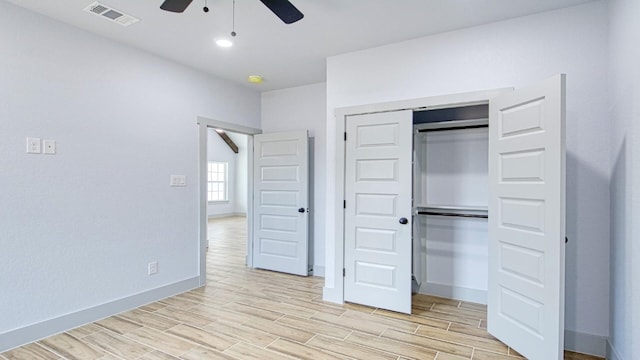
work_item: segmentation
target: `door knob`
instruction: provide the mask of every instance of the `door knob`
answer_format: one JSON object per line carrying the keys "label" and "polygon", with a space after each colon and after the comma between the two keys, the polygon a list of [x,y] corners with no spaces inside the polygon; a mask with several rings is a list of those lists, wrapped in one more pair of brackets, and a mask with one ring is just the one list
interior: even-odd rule
{"label": "door knob", "polygon": [[409,223],[408,222],[408,219],[404,217],[403,217],[399,219],[399,223],[404,225],[405,224]]}
{"label": "door knob", "polygon": [[299,208],[298,211],[300,213],[304,213],[305,211],[305,209],[303,208]]}

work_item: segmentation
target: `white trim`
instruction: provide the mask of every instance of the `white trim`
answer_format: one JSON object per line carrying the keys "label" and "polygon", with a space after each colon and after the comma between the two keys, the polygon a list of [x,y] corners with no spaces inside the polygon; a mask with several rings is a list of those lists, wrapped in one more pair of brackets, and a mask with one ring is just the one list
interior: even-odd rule
{"label": "white trim", "polygon": [[578,353],[591,355],[600,357],[604,357],[607,353],[607,337],[577,332],[572,330],[565,329],[564,334],[564,348],[567,350]]}
{"label": "white trim", "polygon": [[[335,109],[335,119],[336,123],[334,136],[336,142],[335,165],[335,176],[333,180],[335,184],[335,208],[333,221],[335,225],[333,254],[327,254],[335,259],[333,269],[327,269],[327,276],[324,284],[333,284],[333,286],[324,286],[323,291],[323,299],[330,302],[343,303],[344,299],[344,279],[341,272],[344,267],[344,212],[342,206],[344,198],[345,154],[344,137],[346,116],[351,115],[367,113],[394,111],[408,109],[433,109],[449,107],[482,104],[487,103],[489,99],[495,97],[501,93],[512,90],[511,88],[471,92],[423,98],[339,108]],[[332,221],[328,216],[327,221]]]}
{"label": "white trim", "polygon": [[611,345],[611,339],[607,339],[606,344],[606,359],[611,360],[623,360],[622,355],[621,357],[619,353],[614,347],[612,343]]}
{"label": "white trim", "polygon": [[433,283],[423,283],[418,293],[431,295],[470,302],[487,305],[487,290],[482,290],[470,288],[453,286],[449,285]]}
{"label": "white trim", "polygon": [[319,265],[313,265],[313,276],[321,277],[325,277],[325,266]]}
{"label": "white trim", "polygon": [[46,337],[96,321],[100,319],[124,312],[161,299],[191,290],[200,286],[198,277],[193,277],[188,279],[119,299],[106,303],[78,311],[41,322],[16,329],[0,334],[0,353]]}
{"label": "white trim", "polygon": [[206,285],[206,253],[208,248],[207,229],[207,204],[207,174],[208,168],[207,164],[208,158],[207,150],[208,136],[208,125],[203,121],[198,123],[199,129],[199,142],[198,177],[199,181],[198,188],[199,215],[198,213],[199,235],[199,282],[200,286]]}
{"label": "white trim", "polygon": [[[324,286],[323,289],[323,300],[325,301],[334,303],[339,304],[344,304],[343,287],[330,287]],[[325,275],[325,283],[327,278]]]}
{"label": "white trim", "polygon": [[247,184],[246,182],[247,190],[247,214],[246,212],[247,220],[246,228],[247,238],[247,258],[246,265],[252,268],[254,267],[253,248],[253,234],[254,218],[253,214],[254,208],[254,198],[253,189],[254,173],[253,169],[254,155],[254,140],[253,136],[248,136],[247,141]]}
{"label": "white trim", "polygon": [[207,230],[208,215],[207,214],[207,150],[208,128],[221,129],[226,131],[239,133],[247,135],[247,168],[247,187],[247,249],[248,253],[247,258],[247,266],[253,267],[252,243],[253,239],[252,231],[253,225],[253,190],[252,186],[253,178],[253,135],[262,133],[262,130],[199,116],[196,121],[199,127],[199,190],[198,194],[199,198],[199,214],[198,216],[199,228],[200,252],[199,257],[199,268],[200,286],[206,285],[206,252],[208,247]]}
{"label": "white trim", "polygon": [[202,285],[206,285],[206,251],[208,247],[208,241],[206,237],[208,216],[207,215],[207,197],[201,194],[207,194],[206,182],[207,180],[206,174],[207,166],[207,129],[210,128],[218,129],[247,135],[247,210],[245,215],[247,218],[247,248],[246,265],[253,268],[253,210],[254,206],[253,187],[253,161],[254,135],[264,133],[261,129],[253,128],[199,116],[197,116],[197,123],[200,129],[199,173],[200,186],[199,189],[200,213],[199,214],[201,251],[200,256],[200,276]]}
{"label": "white trim", "polygon": [[234,212],[234,213],[214,214],[210,214],[207,216],[209,220],[210,219],[216,219],[232,217],[247,217],[247,213],[241,212]]}
{"label": "white trim", "polygon": [[231,132],[242,133],[240,134],[250,135],[261,134],[263,130],[255,128],[248,127],[232,123],[221,121],[204,117],[198,116],[197,119],[197,124],[203,124],[210,128],[219,129]]}

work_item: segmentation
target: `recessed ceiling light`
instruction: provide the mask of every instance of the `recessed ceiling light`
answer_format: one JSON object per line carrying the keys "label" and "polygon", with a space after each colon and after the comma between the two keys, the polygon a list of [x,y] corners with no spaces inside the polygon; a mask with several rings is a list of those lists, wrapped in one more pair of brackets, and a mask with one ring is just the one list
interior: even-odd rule
{"label": "recessed ceiling light", "polygon": [[217,41],[216,39],[216,44],[221,47],[227,48],[232,46],[233,44],[230,40],[226,39],[218,39]]}
{"label": "recessed ceiling light", "polygon": [[263,82],[263,80],[262,76],[256,75],[251,75],[249,76],[248,77],[248,82],[256,84],[259,84]]}

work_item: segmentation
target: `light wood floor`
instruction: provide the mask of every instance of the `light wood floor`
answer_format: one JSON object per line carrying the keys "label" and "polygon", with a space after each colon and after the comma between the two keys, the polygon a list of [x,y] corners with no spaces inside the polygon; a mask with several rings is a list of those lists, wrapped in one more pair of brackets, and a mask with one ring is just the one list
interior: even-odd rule
{"label": "light wood floor", "polygon": [[[209,222],[210,249],[207,256],[208,282],[206,287],[166,299],[0,354],[0,359],[104,359],[138,359],[155,360],[178,359],[310,359],[364,359],[368,360],[435,359],[518,360],[520,356],[486,332],[486,307],[478,304],[421,295],[413,296],[413,315],[405,315],[353,304],[339,305],[323,302],[321,298],[323,278],[301,277],[245,268],[243,264],[246,251],[246,232],[244,218],[230,218]],[[599,358],[567,353],[565,359],[583,360]]]}

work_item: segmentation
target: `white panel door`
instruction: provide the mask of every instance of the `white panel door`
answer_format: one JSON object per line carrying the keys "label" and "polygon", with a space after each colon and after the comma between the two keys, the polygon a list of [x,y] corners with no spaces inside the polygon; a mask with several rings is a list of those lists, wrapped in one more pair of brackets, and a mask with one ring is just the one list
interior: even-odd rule
{"label": "white panel door", "polygon": [[490,101],[489,154],[489,264],[488,331],[530,360],[563,359],[564,337],[565,196],[565,141],[564,137],[565,87],[565,75],[559,75],[532,87],[520,89]]}
{"label": "white panel door", "polygon": [[253,247],[254,267],[305,276],[308,274],[308,140],[306,131],[254,135],[254,201],[254,226]]}
{"label": "white panel door", "polygon": [[411,314],[411,296],[412,202],[412,111],[393,112],[348,116],[346,121],[345,206],[345,267],[344,298],[347,301]]}

